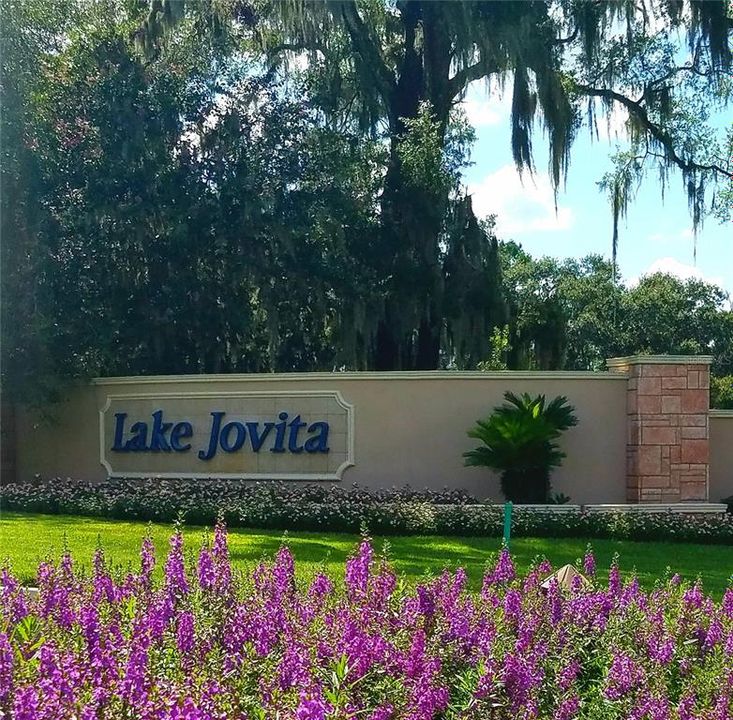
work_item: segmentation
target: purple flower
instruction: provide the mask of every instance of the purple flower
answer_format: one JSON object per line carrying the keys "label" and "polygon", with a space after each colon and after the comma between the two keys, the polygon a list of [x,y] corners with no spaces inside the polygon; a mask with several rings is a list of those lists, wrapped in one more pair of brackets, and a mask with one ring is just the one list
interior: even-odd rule
{"label": "purple flower", "polygon": [[178,616],[176,637],[177,641],[177,647],[183,658],[185,658],[193,651],[195,642],[194,635],[194,617],[192,612],[188,611],[184,611]]}
{"label": "purple flower", "polygon": [[528,703],[532,695],[540,686],[544,676],[543,672],[536,663],[539,658],[528,654],[518,655],[507,653],[504,663],[503,681],[514,712]]}
{"label": "purple flower", "polygon": [[677,707],[677,711],[679,716],[679,720],[695,720],[696,716],[695,711],[696,700],[694,694],[688,694],[681,699]]}
{"label": "purple flower", "polygon": [[391,705],[383,705],[373,710],[372,713],[368,716],[367,720],[391,720],[393,715],[394,709]]}
{"label": "purple flower", "polygon": [[165,565],[165,582],[167,590],[173,595],[180,595],[188,593],[189,587],[185,571],[183,552],[183,538],[180,531],[176,531],[170,538],[170,548]]}
{"label": "purple flower", "polygon": [[16,720],[38,720],[39,716],[39,702],[38,693],[35,687],[31,686],[25,686],[18,689],[15,694],[14,700],[12,717]]}
{"label": "purple flower", "polygon": [[580,665],[577,660],[573,659],[564,666],[558,675],[558,686],[562,691],[567,691],[575,681],[576,678],[580,670]]}
{"label": "purple flower", "polygon": [[331,709],[329,705],[325,700],[320,687],[316,687],[306,690],[301,690],[299,697],[299,703],[295,714],[296,720],[325,720],[326,715]]}
{"label": "purple flower", "polygon": [[368,540],[364,540],[360,545],[357,554],[347,560],[346,567],[345,583],[348,591],[351,597],[357,597],[362,596],[366,593],[371,567],[373,556],[373,550],[371,544]]}
{"label": "purple flower", "polygon": [[580,699],[577,695],[573,695],[561,701],[553,717],[553,720],[572,720],[576,717],[580,707]]}
{"label": "purple flower", "polygon": [[212,555],[206,547],[203,547],[199,553],[197,564],[197,576],[199,587],[204,590],[212,590],[216,585],[217,576]]}
{"label": "purple flower", "polygon": [[274,589],[277,597],[290,594],[295,590],[295,567],[294,558],[289,548],[283,546],[278,551],[273,568],[272,575],[274,583]]}
{"label": "purple flower", "polygon": [[512,589],[508,590],[504,598],[504,609],[505,617],[513,622],[519,622],[522,611],[522,601],[520,593],[516,590]]}
{"label": "purple flower", "polygon": [[588,545],[583,561],[583,569],[585,574],[589,577],[594,577],[596,573],[596,563],[594,555],[590,545]]}
{"label": "purple flower", "polygon": [[321,573],[317,573],[312,582],[309,589],[309,596],[314,599],[320,600],[333,592],[333,584],[327,576]]}
{"label": "purple flower", "polygon": [[500,552],[498,561],[493,571],[492,579],[494,584],[510,582],[516,577],[516,571],[511,556],[507,547],[505,545]]}
{"label": "purple flower", "polygon": [[7,701],[11,693],[12,685],[14,662],[14,658],[13,651],[6,633],[0,631],[0,707]]}
{"label": "purple flower", "polygon": [[300,647],[296,645],[289,645],[286,649],[284,653],[278,669],[278,681],[280,688],[284,690],[293,687],[298,687],[308,685],[311,679],[310,670],[310,659],[308,651],[305,647]]}
{"label": "purple flower", "polygon": [[419,603],[419,612],[427,618],[431,618],[435,612],[436,606],[435,597],[430,588],[429,588],[424,585],[418,585],[416,591]]}
{"label": "purple flower", "polygon": [[[40,599],[27,601],[32,615],[17,615],[16,603],[25,593],[6,569],[0,599],[0,713],[16,718],[100,720],[122,714],[144,720],[227,720],[238,713],[279,715],[285,720],[319,720],[334,716],[367,720],[433,720],[458,714],[468,699],[471,717],[488,717],[495,712],[521,720],[571,720],[604,712],[629,720],[731,720],[733,629],[729,592],[719,605],[698,586],[677,590],[671,583],[647,592],[633,578],[623,586],[615,561],[608,590],[586,585],[580,593],[564,592],[556,581],[543,591],[539,567],[515,582],[515,569],[505,548],[478,595],[468,589],[465,571],[446,572],[415,587],[399,582],[384,558],[375,563],[372,546],[365,540],[347,563],[345,588],[318,572],[308,587],[296,582],[295,561],[290,550],[281,547],[273,563],[262,562],[249,579],[231,572],[224,526],[218,525],[213,546],[205,546],[195,562],[196,580],[189,591],[180,532],[173,536],[162,583],[152,577],[154,557],[151,543],[143,543],[140,572],[118,585],[98,552],[91,577],[68,560],[39,567]],[[605,675],[598,676],[598,662],[608,657]]]}
{"label": "purple flower", "polygon": [[148,660],[148,652],[149,640],[143,633],[134,638],[121,683],[120,694],[127,703],[134,707],[138,707],[145,702],[147,692],[147,684],[146,675]]}
{"label": "purple flower", "polygon": [[722,605],[722,609],[726,617],[733,620],[733,588],[729,587],[726,590],[723,596]]}
{"label": "purple flower", "polygon": [[636,662],[624,653],[619,652],[614,655],[607,677],[605,693],[606,697],[612,700],[616,700],[627,694],[641,683],[643,679],[643,672]]}
{"label": "purple flower", "polygon": [[671,661],[674,655],[675,647],[674,639],[670,637],[660,638],[654,637],[649,643],[649,654],[651,658],[662,665],[668,665]]}
{"label": "purple flower", "polygon": [[685,591],[683,595],[683,600],[689,608],[698,609],[702,607],[705,598],[699,583],[695,583],[693,587]]}

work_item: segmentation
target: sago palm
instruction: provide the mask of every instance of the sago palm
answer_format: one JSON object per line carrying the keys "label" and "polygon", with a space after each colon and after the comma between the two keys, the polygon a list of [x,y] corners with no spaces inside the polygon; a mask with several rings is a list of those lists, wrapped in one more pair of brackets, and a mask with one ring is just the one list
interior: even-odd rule
{"label": "sago palm", "polygon": [[497,408],[489,418],[478,421],[476,427],[467,433],[471,437],[479,440],[484,444],[464,454],[465,465],[487,467],[500,471],[502,492],[508,500],[520,503],[547,503],[550,496],[550,473],[553,468],[560,466],[565,454],[556,442],[562,432],[577,424],[574,408],[568,404],[566,396],[559,396],[547,403],[544,395],[532,397],[528,394],[517,395],[507,391],[505,398],[507,402]]}

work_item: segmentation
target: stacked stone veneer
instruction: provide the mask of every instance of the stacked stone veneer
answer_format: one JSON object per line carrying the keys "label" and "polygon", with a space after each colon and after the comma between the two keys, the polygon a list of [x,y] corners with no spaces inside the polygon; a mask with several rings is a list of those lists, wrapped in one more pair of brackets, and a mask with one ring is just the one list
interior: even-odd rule
{"label": "stacked stone veneer", "polygon": [[709,383],[710,357],[664,356],[639,356],[608,360],[610,370],[624,372],[628,375],[627,397],[627,501],[632,502],[667,502],[708,501],[709,456]]}

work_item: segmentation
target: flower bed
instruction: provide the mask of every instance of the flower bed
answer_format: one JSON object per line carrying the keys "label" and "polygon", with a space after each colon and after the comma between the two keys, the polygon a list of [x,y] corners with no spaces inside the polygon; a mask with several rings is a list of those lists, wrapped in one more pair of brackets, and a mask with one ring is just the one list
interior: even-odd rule
{"label": "flower bed", "polygon": [[82,577],[67,554],[58,565],[43,563],[38,570],[39,595],[31,599],[5,570],[0,595],[0,711],[17,720],[56,719],[224,720],[246,718],[290,720],[380,720],[580,718],[680,720],[729,718],[733,708],[733,590],[728,589],[718,605],[698,586],[685,586],[676,575],[647,594],[632,577],[625,584],[613,565],[607,586],[594,582],[594,557],[586,555],[583,567],[591,583],[576,582],[564,590],[553,580],[545,590],[540,584],[552,569],[544,562],[519,579],[506,550],[486,574],[480,594],[468,594],[465,574],[459,569],[407,590],[384,558],[375,558],[368,540],[346,564],[343,586],[318,573],[309,584],[297,584],[292,554],[283,547],[272,562],[262,562],[249,577],[238,576],[230,566],[224,525],[219,524],[194,561],[185,560],[180,533],[172,537],[161,584],[151,580],[156,557],[149,539],[142,544],[140,570],[118,577],[108,569],[101,551],[95,555],[91,577]]}
{"label": "flower bed", "polygon": [[[369,492],[356,487],[270,483],[243,484],[237,481],[211,480],[110,480],[103,483],[91,483],[69,479],[56,478],[29,484],[6,484],[0,487],[0,502],[5,510],[75,514],[103,517],[171,522],[183,516],[188,524],[212,525],[220,514],[231,525],[251,528],[359,532],[364,529],[376,534],[429,534],[486,536],[501,537],[503,530],[502,506],[478,504],[477,499],[459,490],[417,492],[408,488]],[[538,512],[515,512],[512,528],[514,536],[604,538],[733,544],[733,514],[703,517],[664,513],[638,512],[630,513]]]}

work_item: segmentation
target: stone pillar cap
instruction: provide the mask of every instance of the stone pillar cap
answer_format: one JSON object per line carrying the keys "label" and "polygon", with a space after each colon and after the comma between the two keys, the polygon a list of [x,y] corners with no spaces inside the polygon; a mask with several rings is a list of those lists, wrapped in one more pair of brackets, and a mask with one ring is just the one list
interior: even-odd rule
{"label": "stone pillar cap", "polygon": [[610,358],[606,360],[607,367],[612,368],[629,365],[648,364],[669,364],[690,365],[694,364],[701,365],[710,365],[713,360],[713,356],[707,355],[633,355],[633,356]]}

